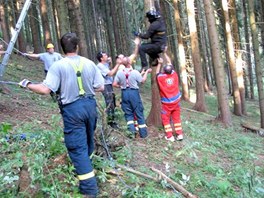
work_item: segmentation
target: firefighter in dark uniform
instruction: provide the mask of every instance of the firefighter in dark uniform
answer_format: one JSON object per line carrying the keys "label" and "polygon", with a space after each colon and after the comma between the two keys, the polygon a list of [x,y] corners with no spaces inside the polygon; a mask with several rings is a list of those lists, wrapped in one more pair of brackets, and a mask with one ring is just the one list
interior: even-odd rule
{"label": "firefighter in dark uniform", "polygon": [[134,34],[139,37],[143,39],[151,39],[151,43],[143,43],[139,48],[139,53],[141,61],[142,69],[146,69],[148,68],[148,64],[146,56],[147,53],[153,61],[152,65],[155,66],[157,65],[157,58],[159,58],[159,53],[163,52],[167,44],[166,25],[159,12],[154,10],[151,10],[146,13],[146,17],[147,17],[150,23],[150,25],[146,33],[142,33],[136,32]]}
{"label": "firefighter in dark uniform", "polygon": [[122,60],[122,64],[126,67],[123,69],[118,71],[114,79],[113,86],[119,88],[121,88],[122,92],[121,91],[122,101],[122,110],[124,111],[126,122],[127,120],[127,125],[132,137],[136,135],[136,129],[134,123],[134,119],[136,115],[139,129],[139,134],[141,138],[145,138],[148,134],[144,116],[144,110],[141,98],[139,92],[139,84],[143,84],[146,81],[148,72],[149,73],[151,73],[151,69],[149,69],[145,72],[143,71],[140,75],[139,71],[136,70],[132,68],[130,59],[128,57],[124,57]]}

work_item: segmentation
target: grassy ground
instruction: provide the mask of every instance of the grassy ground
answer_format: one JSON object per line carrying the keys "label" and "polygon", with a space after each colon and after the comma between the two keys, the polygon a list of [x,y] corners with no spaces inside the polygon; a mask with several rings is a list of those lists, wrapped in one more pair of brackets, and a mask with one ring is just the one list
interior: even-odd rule
{"label": "grassy ground", "polygon": [[[225,128],[214,119],[217,114],[217,105],[215,95],[206,95],[208,110],[206,114],[190,110],[194,104],[182,102],[182,123],[185,135],[184,141],[172,143],[165,140],[163,130],[149,127],[149,137],[145,139],[134,139],[124,138],[125,146],[121,146],[111,152],[114,160],[110,160],[105,157],[95,156],[93,161],[100,188],[100,193],[98,197],[146,197],[157,198],[184,197],[173,186],[163,179],[157,182],[116,167],[118,163],[154,177],[158,175],[151,170],[152,167],[162,172],[193,194],[199,197],[252,197],[256,198],[264,197],[264,138],[254,133],[245,130],[240,126],[240,122],[249,122],[255,126],[259,126],[259,109],[257,101],[247,101],[248,116],[242,117],[232,116],[233,124],[230,128]],[[52,102],[51,96],[41,96],[13,85],[3,86],[0,96],[0,197],[82,197],[78,192],[78,182],[73,173],[73,167],[67,155],[63,142],[62,124],[57,104]],[[7,68],[3,80],[18,82],[24,78],[38,82],[42,80],[44,74],[41,63],[37,61],[31,61],[14,55]],[[150,107],[150,81],[141,88],[146,115],[148,114]],[[125,122],[122,111],[118,107],[117,112],[119,121],[122,128],[121,133],[125,134]],[[98,95],[99,103],[103,104],[102,97]],[[116,97],[120,97],[118,90]]]}

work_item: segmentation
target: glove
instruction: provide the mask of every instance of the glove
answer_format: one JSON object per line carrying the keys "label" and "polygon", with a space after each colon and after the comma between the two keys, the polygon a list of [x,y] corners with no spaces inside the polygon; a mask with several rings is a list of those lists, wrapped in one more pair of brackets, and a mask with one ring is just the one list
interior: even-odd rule
{"label": "glove", "polygon": [[23,79],[20,83],[19,81],[19,86],[23,88],[27,88],[27,85],[32,82],[26,79]]}
{"label": "glove", "polygon": [[138,37],[140,34],[139,32],[135,31],[133,32],[134,36]]}

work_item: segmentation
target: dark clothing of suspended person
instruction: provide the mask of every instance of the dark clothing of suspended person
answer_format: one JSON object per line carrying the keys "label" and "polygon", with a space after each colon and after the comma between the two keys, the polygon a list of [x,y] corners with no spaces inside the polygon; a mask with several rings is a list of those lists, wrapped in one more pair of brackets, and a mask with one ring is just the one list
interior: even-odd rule
{"label": "dark clothing of suspended person", "polygon": [[152,60],[152,66],[156,66],[158,62],[156,58],[159,58],[159,53],[163,52],[167,44],[166,26],[164,21],[158,11],[152,10],[150,10],[150,11],[146,13],[146,17],[147,17],[150,23],[150,25],[146,33],[135,33],[135,36],[137,36],[143,39],[149,39],[150,37],[151,41],[148,43],[143,43],[139,48],[139,53],[141,61],[142,69],[140,70],[147,69],[149,66],[146,55],[147,53]]}

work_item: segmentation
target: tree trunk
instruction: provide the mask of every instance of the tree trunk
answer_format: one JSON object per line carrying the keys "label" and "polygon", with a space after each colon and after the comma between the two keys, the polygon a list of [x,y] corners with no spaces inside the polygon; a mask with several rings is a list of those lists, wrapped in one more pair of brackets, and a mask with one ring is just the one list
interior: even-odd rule
{"label": "tree trunk", "polygon": [[251,99],[255,99],[254,88],[253,72],[252,65],[253,65],[251,61],[251,53],[254,53],[251,51],[250,44],[249,46],[250,41],[250,37],[248,25],[248,10],[246,4],[246,0],[242,0],[244,13],[244,21],[245,33],[245,37],[246,43],[248,43],[246,46],[248,68],[250,87],[250,97]]}
{"label": "tree trunk", "polygon": [[84,29],[83,22],[83,18],[80,6],[80,0],[69,0],[68,3],[69,14],[70,18],[71,30],[76,33],[80,41],[78,47],[79,45],[79,53],[81,56],[88,57],[88,52],[86,39]]}
{"label": "tree trunk", "polygon": [[238,84],[240,95],[241,106],[242,114],[246,115],[247,114],[246,110],[245,93],[245,88],[243,70],[242,65],[243,63],[241,51],[241,46],[238,24],[236,10],[236,4],[235,0],[230,0],[229,2],[231,7],[230,12],[230,22],[232,30],[232,34],[234,39],[234,43],[236,63],[236,68],[237,74]]}
{"label": "tree trunk", "polygon": [[113,22],[113,26],[115,27],[114,29],[114,34],[115,42],[117,50],[117,54],[122,53],[121,43],[119,39],[120,38],[118,29],[116,27],[118,27],[117,15],[114,3],[115,2],[111,0],[110,2],[110,6],[111,14]]}
{"label": "tree trunk", "polygon": [[[19,33],[17,41],[18,41],[19,50],[22,52],[25,52],[26,50],[26,45],[25,38],[23,30],[23,27],[22,27],[20,32]],[[19,17],[24,4],[23,3],[21,0],[16,0],[16,7],[15,5],[16,11],[15,13],[16,19],[17,22]]]}
{"label": "tree trunk", "polygon": [[44,35],[44,42],[45,48],[48,43],[52,42],[51,35],[50,26],[49,28],[48,12],[46,0],[40,0],[40,5],[39,3],[41,16],[43,29]]}
{"label": "tree trunk", "polygon": [[206,109],[204,91],[204,84],[203,71],[201,63],[201,58],[198,40],[198,35],[196,25],[195,17],[194,0],[186,0],[186,4],[187,8],[189,26],[191,41],[191,47],[192,59],[194,67],[196,86],[196,102],[194,107],[193,108],[198,111],[204,112],[208,111]]}
{"label": "tree trunk", "polygon": [[39,53],[43,52],[43,48],[41,42],[41,38],[39,37],[40,33],[40,32],[39,17],[36,6],[36,2],[34,0],[33,4],[30,9],[30,15],[33,17],[30,17],[30,23],[32,34],[32,40],[34,49],[34,53]]}
{"label": "tree trunk", "polygon": [[146,120],[146,122],[148,126],[152,125],[156,127],[161,127],[162,125],[161,114],[160,116],[161,110],[161,106],[159,90],[156,80],[156,71],[157,67],[153,67],[152,69],[151,78],[151,87],[152,99],[151,101],[152,103],[150,112]]}
{"label": "tree trunk", "polygon": [[181,25],[181,21],[178,6],[178,0],[174,0],[173,2],[174,10],[174,14],[176,27],[178,43],[179,57],[180,72],[179,73],[181,77],[182,93],[182,99],[186,101],[189,101],[189,92],[187,78],[186,63],[184,46],[182,37],[183,37],[182,29]]}
{"label": "tree trunk", "polygon": [[54,1],[56,7],[55,8],[58,14],[57,15],[58,19],[59,35],[58,33],[59,37],[60,37],[66,33],[70,31],[70,25],[68,16],[69,16],[68,12],[67,5],[65,2],[65,0],[63,0],[58,1]]}
{"label": "tree trunk", "polygon": [[233,41],[231,31],[229,16],[228,11],[228,5],[227,0],[222,0],[222,7],[224,15],[225,23],[225,32],[227,40],[227,46],[228,60],[230,68],[232,84],[233,92],[234,110],[234,114],[241,117],[242,113],[241,99],[238,85],[238,77],[237,73],[235,57],[234,50]]}
{"label": "tree trunk", "polygon": [[231,114],[229,108],[229,103],[227,94],[227,90],[225,84],[225,74],[223,61],[221,57],[221,50],[220,46],[218,33],[217,31],[215,18],[212,0],[203,0],[204,4],[205,11],[208,30],[211,49],[212,55],[213,64],[215,71],[216,76],[215,74],[217,88],[217,92],[218,106],[220,112],[219,118],[226,126],[230,126],[232,123],[231,118]]}
{"label": "tree trunk", "polygon": [[254,7],[254,3],[252,0],[248,0],[249,11],[250,17],[250,25],[252,36],[253,48],[255,60],[255,72],[256,74],[258,91],[259,101],[260,110],[261,120],[260,122],[261,128],[264,128],[264,99],[263,80],[263,72],[261,66],[261,60],[259,52],[258,29],[257,31],[257,28],[255,18]]}
{"label": "tree trunk", "polygon": [[9,31],[7,30],[9,30],[6,19],[6,8],[5,10],[6,5],[4,1],[5,0],[0,0],[0,22],[1,30],[3,34],[2,37],[3,35],[3,40],[7,43],[9,43],[10,38],[9,33]]}

